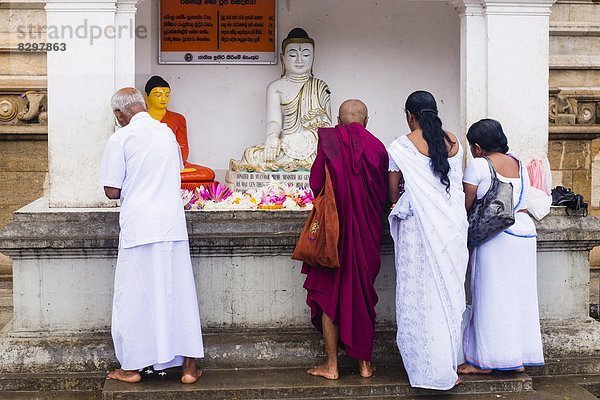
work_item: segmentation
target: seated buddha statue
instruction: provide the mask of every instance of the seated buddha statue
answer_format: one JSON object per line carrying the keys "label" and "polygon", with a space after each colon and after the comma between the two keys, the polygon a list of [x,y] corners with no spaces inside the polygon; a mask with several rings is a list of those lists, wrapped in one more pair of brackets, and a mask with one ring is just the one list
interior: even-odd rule
{"label": "seated buddha statue", "polygon": [[166,80],[159,76],[152,76],[145,85],[146,100],[148,108],[148,113],[155,119],[168,125],[174,133],[181,150],[184,168],[181,172],[181,181],[183,189],[193,190],[202,185],[214,182],[215,175],[214,171],[207,167],[192,163],[188,161],[189,151],[186,120],[184,116],[178,113],[168,110],[167,107],[170,100],[170,86]]}
{"label": "seated buddha statue", "polygon": [[280,56],[283,67],[282,76],[268,85],[266,96],[266,140],[264,145],[247,148],[241,160],[230,160],[230,170],[255,172],[270,171],[287,171],[309,170],[316,156],[317,142],[317,130],[321,127],[331,126],[330,93],[327,83],[314,77],[312,72],[315,44],[313,39],[309,37],[306,31],[300,28],[296,28],[291,31],[283,42]]}

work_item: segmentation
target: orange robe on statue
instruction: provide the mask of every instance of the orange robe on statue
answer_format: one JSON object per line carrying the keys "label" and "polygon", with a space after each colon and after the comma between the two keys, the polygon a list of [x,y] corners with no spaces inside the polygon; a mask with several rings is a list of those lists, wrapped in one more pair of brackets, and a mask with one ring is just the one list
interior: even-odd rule
{"label": "orange robe on statue", "polygon": [[161,121],[169,126],[175,135],[181,149],[182,158],[184,163],[185,170],[181,172],[181,180],[183,189],[193,190],[203,184],[214,182],[215,175],[214,171],[209,168],[188,162],[189,151],[186,120],[183,115],[167,110]]}

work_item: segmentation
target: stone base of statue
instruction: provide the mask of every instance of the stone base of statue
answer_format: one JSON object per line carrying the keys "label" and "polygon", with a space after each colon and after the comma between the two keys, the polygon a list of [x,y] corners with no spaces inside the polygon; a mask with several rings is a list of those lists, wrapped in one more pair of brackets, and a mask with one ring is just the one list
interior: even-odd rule
{"label": "stone base of statue", "polygon": [[255,189],[266,186],[275,181],[281,183],[288,183],[300,188],[309,188],[309,171],[282,172],[253,172],[235,171],[229,170],[226,175],[225,179],[228,186],[233,190],[243,192],[251,189]]}

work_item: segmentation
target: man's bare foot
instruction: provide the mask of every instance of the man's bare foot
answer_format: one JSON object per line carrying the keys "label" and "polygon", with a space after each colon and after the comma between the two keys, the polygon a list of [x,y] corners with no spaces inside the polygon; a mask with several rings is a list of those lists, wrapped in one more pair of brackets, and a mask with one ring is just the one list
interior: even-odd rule
{"label": "man's bare foot", "polygon": [[123,381],[129,383],[137,383],[141,381],[141,374],[137,371],[132,371],[124,370],[119,368],[114,370],[108,374],[107,379]]}
{"label": "man's bare foot", "polygon": [[462,381],[459,377],[455,383],[455,386],[462,384]]}
{"label": "man's bare foot", "polygon": [[331,367],[328,363],[324,363],[308,370],[307,369],[307,373],[311,375],[316,376],[322,377],[331,380],[337,380],[339,377],[339,372],[337,367]]}
{"label": "man's bare foot", "polygon": [[492,370],[488,370],[480,369],[469,364],[465,363],[462,364],[458,366],[458,373],[461,374],[488,374],[492,373]]}
{"label": "man's bare foot", "polygon": [[359,370],[360,376],[364,378],[371,378],[376,370],[376,367],[369,361],[359,360],[358,362],[359,366]]}
{"label": "man's bare foot", "polygon": [[181,382],[185,384],[192,384],[196,382],[202,374],[202,371],[198,367],[194,358],[184,357],[184,363],[182,367],[182,373]]}
{"label": "man's bare foot", "polygon": [[515,372],[521,373],[525,371],[525,368],[523,367],[521,367],[517,369],[516,368]]}

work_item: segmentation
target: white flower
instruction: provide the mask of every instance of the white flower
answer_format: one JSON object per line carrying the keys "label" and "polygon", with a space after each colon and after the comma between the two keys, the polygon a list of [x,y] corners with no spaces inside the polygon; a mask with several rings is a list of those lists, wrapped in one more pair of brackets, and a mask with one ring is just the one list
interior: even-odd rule
{"label": "white flower", "polygon": [[292,210],[296,210],[301,208],[300,205],[298,205],[296,201],[289,197],[287,197],[283,203],[283,207],[286,209]]}

